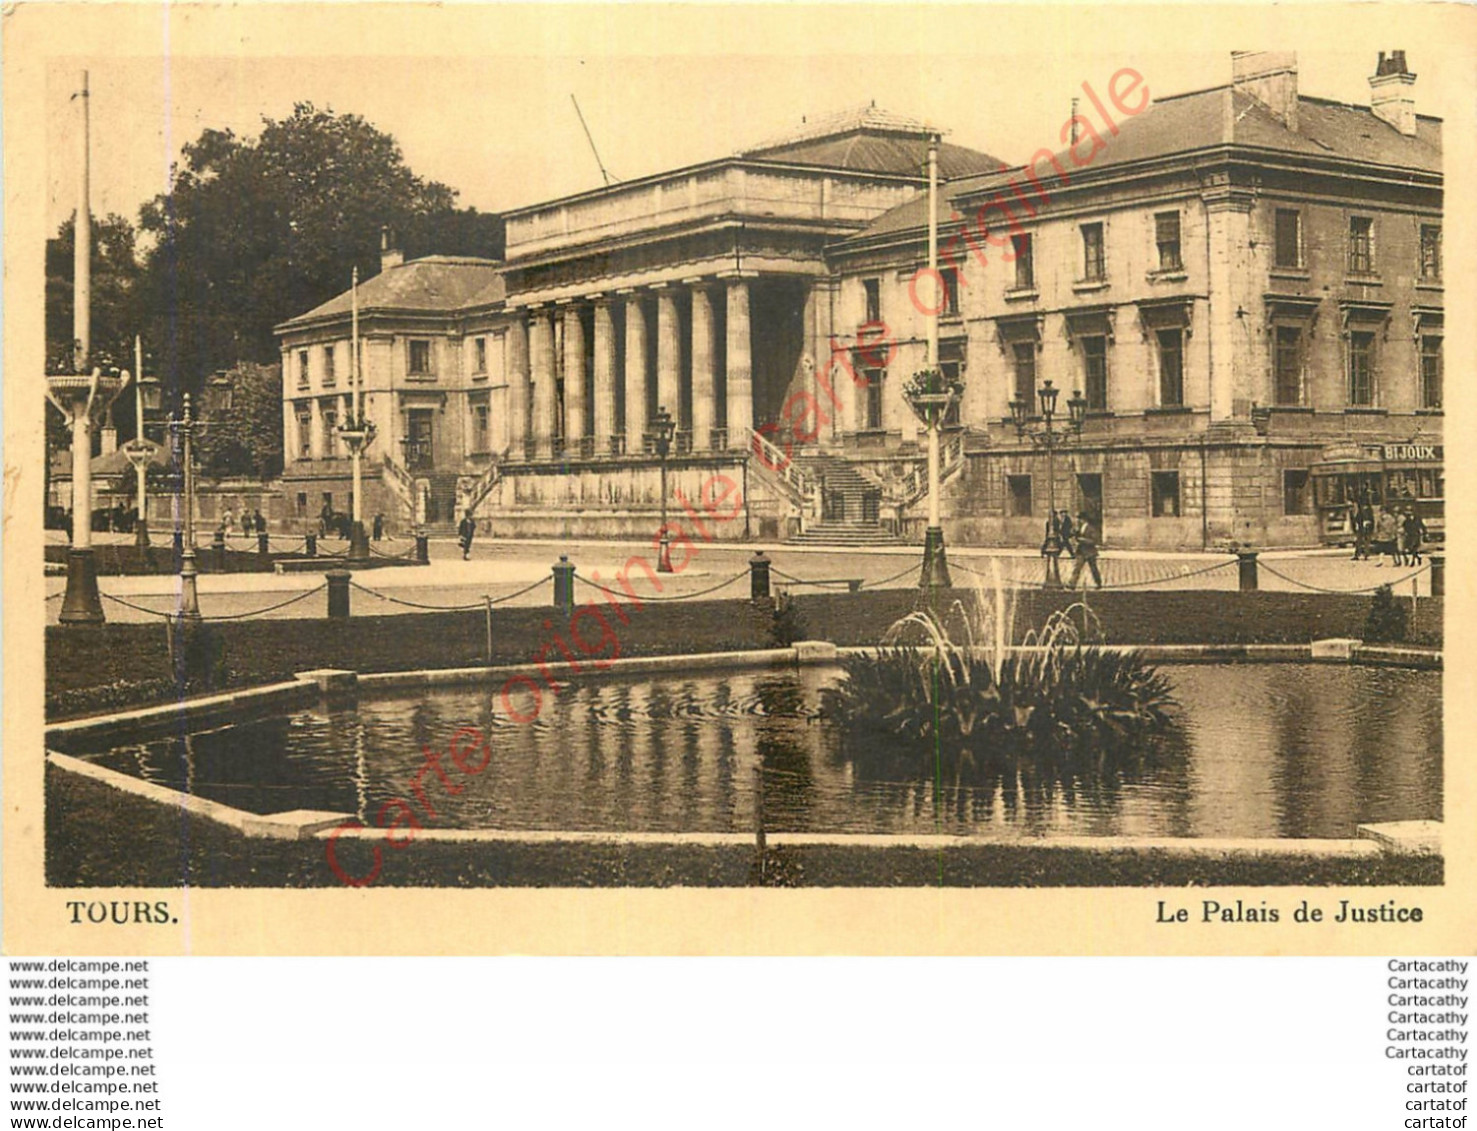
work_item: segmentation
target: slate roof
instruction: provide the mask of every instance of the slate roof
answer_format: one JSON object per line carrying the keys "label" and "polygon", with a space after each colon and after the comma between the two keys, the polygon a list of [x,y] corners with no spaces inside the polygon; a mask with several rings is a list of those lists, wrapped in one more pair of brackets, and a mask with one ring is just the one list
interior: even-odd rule
{"label": "slate roof", "polygon": [[[819,166],[861,172],[921,175],[926,169],[928,137],[941,131],[924,122],[890,113],[871,104],[808,121],[795,131],[744,150],[736,155],[746,160]],[[1005,163],[990,154],[948,143],[940,144],[940,175],[949,179],[1005,168]]]}
{"label": "slate roof", "polygon": [[[1355,160],[1365,166],[1441,173],[1441,120],[1418,116],[1416,137],[1406,136],[1365,108],[1310,96],[1299,96],[1298,130],[1290,130],[1255,98],[1228,85],[1159,99],[1140,115],[1119,122],[1120,134],[1111,136],[1094,120],[1106,143],[1089,166],[1093,170],[1227,145],[1301,156]],[[926,226],[926,197],[921,195],[879,217],[853,239],[862,240]],[[939,203],[940,224],[951,220],[958,196],[985,193],[1010,181],[1016,170],[957,179],[942,186]],[[1074,167],[1064,149],[1056,156],[1069,173]],[[1049,164],[1043,160],[1035,168],[1045,184]]]}
{"label": "slate roof", "polygon": [[[441,255],[431,255],[386,269],[359,285],[359,313],[380,312],[440,313],[499,302],[506,294],[501,261],[481,258]],[[317,307],[280,324],[277,329],[282,330],[328,318],[349,315],[352,304],[351,292],[346,291]]]}

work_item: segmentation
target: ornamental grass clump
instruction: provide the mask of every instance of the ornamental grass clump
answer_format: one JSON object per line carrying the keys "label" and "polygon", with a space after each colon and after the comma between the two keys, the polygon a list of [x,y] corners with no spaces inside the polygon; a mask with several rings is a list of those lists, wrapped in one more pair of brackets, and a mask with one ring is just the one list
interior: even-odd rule
{"label": "ornamental grass clump", "polygon": [[846,658],[843,679],[832,693],[831,712],[848,737],[847,745],[860,771],[868,776],[950,777],[955,783],[1000,781],[1002,775],[1083,785],[1111,778],[1140,765],[1150,752],[1149,736],[1171,728],[1173,703],[1171,683],[1136,651],[1113,650],[1083,638],[1098,635],[1092,613],[1082,603],[1054,612],[1040,630],[1028,632],[1019,648],[1010,646],[1011,608],[1003,589],[997,588],[991,603],[981,599],[982,615],[964,617],[964,643],[955,643],[934,611],[919,610],[894,623],[878,650]]}

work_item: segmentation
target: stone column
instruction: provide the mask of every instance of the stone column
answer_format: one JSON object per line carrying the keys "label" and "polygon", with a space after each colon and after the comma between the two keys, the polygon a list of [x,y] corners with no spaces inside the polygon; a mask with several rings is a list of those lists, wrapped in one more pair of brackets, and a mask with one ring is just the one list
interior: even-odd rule
{"label": "stone column", "polygon": [[509,327],[507,346],[509,351],[508,366],[510,385],[508,401],[509,423],[509,455],[515,459],[523,459],[525,440],[528,435],[529,401],[529,349],[527,316],[520,313]]}
{"label": "stone column", "polygon": [[565,308],[563,316],[564,390],[564,433],[566,450],[577,452],[585,434],[586,381],[583,324],[578,306],[570,305]]}
{"label": "stone column", "polygon": [[753,424],[752,364],[748,281],[741,278],[727,279],[726,366],[726,396],[728,444],[730,449],[748,451]]}
{"label": "stone column", "polygon": [[644,435],[648,426],[646,409],[648,374],[646,370],[648,330],[643,306],[639,295],[632,293],[625,298],[625,380],[626,398],[625,431],[627,453],[640,454],[644,447]]}
{"label": "stone column", "polygon": [[532,431],[539,457],[547,458],[553,455],[552,447],[557,407],[555,383],[554,331],[551,311],[540,310],[533,312],[530,330],[530,360],[533,404],[532,417]]}
{"label": "stone column", "polygon": [[597,300],[594,311],[593,408],[593,430],[596,452],[600,454],[616,454],[611,439],[615,431],[616,409],[616,387],[620,377],[616,370],[616,347],[610,301],[602,297]]}
{"label": "stone column", "polygon": [[711,297],[699,280],[691,280],[692,319],[692,420],[693,446],[695,450],[705,450],[711,447],[711,433],[716,424],[714,320]]}
{"label": "stone column", "polygon": [[658,346],[657,369],[658,411],[664,408],[680,426],[681,399],[680,394],[681,349],[680,345],[679,314],[675,293],[669,288],[658,289],[658,311],[657,324]]}

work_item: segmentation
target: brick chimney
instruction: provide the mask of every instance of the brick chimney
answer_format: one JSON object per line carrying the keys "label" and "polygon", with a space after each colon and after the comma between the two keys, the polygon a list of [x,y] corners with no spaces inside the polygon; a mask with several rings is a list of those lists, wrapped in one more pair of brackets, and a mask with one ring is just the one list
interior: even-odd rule
{"label": "brick chimney", "polygon": [[1265,106],[1272,115],[1290,130],[1296,131],[1298,127],[1298,86],[1296,53],[1291,51],[1232,51],[1233,85],[1236,90],[1249,95]]}
{"label": "brick chimney", "polygon": [[1369,80],[1371,91],[1371,110],[1378,117],[1406,136],[1415,136],[1417,129],[1414,90],[1416,75],[1408,71],[1404,50],[1394,50],[1388,53],[1379,52],[1376,73]]}
{"label": "brick chimney", "polygon": [[400,265],[404,262],[404,254],[402,250],[394,247],[395,242],[393,229],[387,226],[381,228],[381,272]]}

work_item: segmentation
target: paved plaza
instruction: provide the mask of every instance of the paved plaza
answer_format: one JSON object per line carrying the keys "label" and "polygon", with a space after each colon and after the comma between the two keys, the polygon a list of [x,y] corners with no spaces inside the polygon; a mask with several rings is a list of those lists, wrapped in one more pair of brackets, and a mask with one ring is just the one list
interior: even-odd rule
{"label": "paved plaza", "polygon": [[[354,573],[353,615],[404,614],[432,610],[481,607],[489,595],[497,604],[536,606],[552,602],[551,566],[564,554],[577,568],[576,599],[582,602],[602,595],[584,580],[619,588],[616,576],[634,556],[655,564],[657,556],[649,542],[482,539],[466,562],[452,539],[432,539],[429,566],[388,566]],[[772,560],[772,586],[800,593],[845,592],[848,580],[859,579],[865,589],[916,586],[922,548],[909,546],[852,548],[698,542],[683,569],[654,583],[638,562],[625,571],[638,597],[717,599],[744,597],[749,593],[748,562],[758,548]],[[1395,581],[1398,596],[1430,596],[1430,569],[1352,560],[1349,550],[1268,551],[1260,556],[1259,588],[1270,591],[1370,592],[1379,585]],[[201,573],[198,583],[201,611],[207,618],[260,616],[315,619],[327,613],[322,573]],[[1232,591],[1238,588],[1237,559],[1227,553],[1164,553],[1108,550],[1099,559],[1105,588],[1158,591],[1195,589]],[[1044,571],[1041,555],[1025,549],[950,546],[948,553],[956,587],[1039,586]],[[149,621],[177,609],[178,578],[169,576],[102,576],[99,581],[108,620],[121,623]],[[53,574],[46,582],[48,621],[55,623],[66,579]],[[374,544],[380,554],[409,553],[413,545],[406,539]],[[345,544],[329,538],[319,542],[324,554],[341,553]],[[98,534],[97,541],[128,543],[130,536]],[[1072,561],[1062,558],[1063,582],[1071,578]],[[680,547],[673,550],[674,564],[684,562]],[[244,549],[249,543],[237,538],[231,548]]]}

